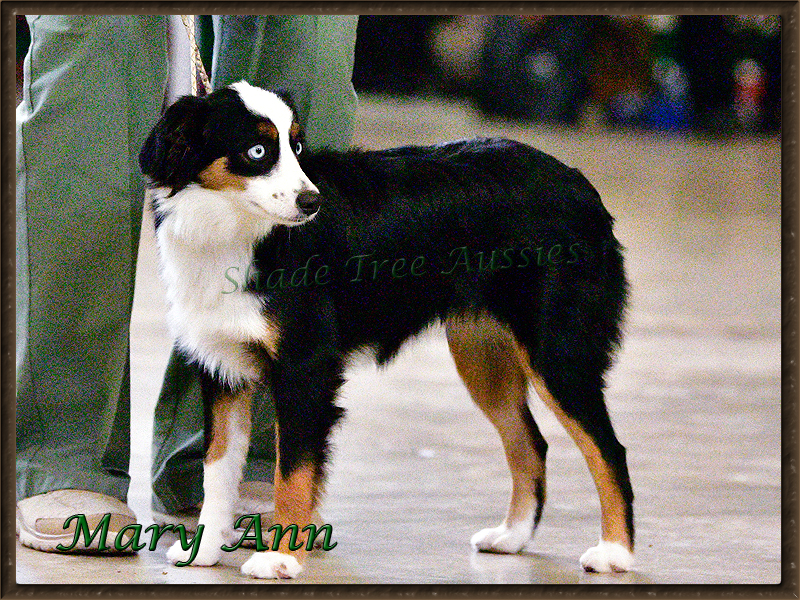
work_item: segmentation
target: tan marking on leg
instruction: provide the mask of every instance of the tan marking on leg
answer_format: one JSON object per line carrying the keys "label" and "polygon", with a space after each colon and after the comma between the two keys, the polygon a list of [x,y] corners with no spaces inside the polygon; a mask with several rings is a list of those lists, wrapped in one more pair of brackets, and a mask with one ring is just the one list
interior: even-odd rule
{"label": "tan marking on leg", "polygon": [[512,477],[512,494],[505,523],[509,527],[520,521],[530,518],[537,508],[537,500],[534,494],[537,487],[544,495],[545,465],[532,445],[530,433],[522,415],[522,410],[527,410],[527,379],[516,358],[513,338],[508,330],[494,320],[487,317],[466,317],[447,320],[447,339],[458,371],[473,399],[497,430],[501,438]]}
{"label": "tan marking on leg", "polygon": [[251,424],[250,408],[254,389],[251,385],[234,394],[222,393],[215,400],[211,408],[212,412],[212,426],[211,439],[204,462],[210,464],[223,457],[227,453],[230,431],[232,426],[238,428],[249,436]]}
{"label": "tan marking on leg", "polygon": [[246,190],[246,178],[232,173],[228,169],[228,159],[224,156],[214,161],[199,174],[198,178],[202,186],[209,189],[218,190],[234,189],[235,190]]}
{"label": "tan marking on leg", "polygon": [[278,551],[284,553],[292,555],[301,565],[305,562],[308,533],[302,530],[308,525],[312,524],[317,494],[317,480],[314,467],[310,465],[304,465],[296,469],[286,480],[281,476],[280,470],[276,468],[275,483],[275,517],[274,522],[285,528],[293,524],[298,526],[298,534],[296,544],[303,544],[298,548],[293,550],[289,546],[291,539],[291,534],[284,535],[280,541]]}
{"label": "tan marking on leg", "polygon": [[281,525],[284,529],[293,524],[298,526],[298,534],[295,545],[303,544],[296,550],[290,549],[291,533],[285,535],[280,539],[278,551],[293,556],[300,565],[304,564],[307,553],[306,546],[308,539],[308,532],[302,531],[306,526],[312,524],[320,493],[320,483],[315,466],[307,463],[300,466],[285,479],[282,475],[280,468],[279,439],[280,434],[276,426],[276,452],[277,456],[275,474],[275,508],[274,523]]}
{"label": "tan marking on leg", "polygon": [[520,361],[524,366],[527,374],[539,397],[554,413],[567,432],[572,438],[584,456],[597,489],[601,505],[601,537],[603,541],[619,543],[632,551],[632,544],[627,531],[625,514],[626,504],[612,470],[603,458],[599,448],[593,440],[578,423],[564,412],[547,388],[541,376],[532,369],[526,350],[517,344],[517,350]]}

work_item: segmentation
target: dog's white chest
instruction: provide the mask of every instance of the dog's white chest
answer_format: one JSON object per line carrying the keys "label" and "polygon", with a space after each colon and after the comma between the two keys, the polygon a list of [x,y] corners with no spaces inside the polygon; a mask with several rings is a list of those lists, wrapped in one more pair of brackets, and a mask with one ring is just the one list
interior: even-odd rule
{"label": "dog's white chest", "polygon": [[239,247],[195,247],[172,235],[167,227],[161,227],[158,233],[159,249],[162,265],[162,276],[166,284],[169,305],[168,322],[180,348],[203,365],[209,372],[218,374],[223,381],[234,384],[260,379],[262,375],[258,359],[251,353],[254,344],[272,351],[277,337],[264,313],[260,298],[242,290],[253,259],[252,244],[243,244]]}

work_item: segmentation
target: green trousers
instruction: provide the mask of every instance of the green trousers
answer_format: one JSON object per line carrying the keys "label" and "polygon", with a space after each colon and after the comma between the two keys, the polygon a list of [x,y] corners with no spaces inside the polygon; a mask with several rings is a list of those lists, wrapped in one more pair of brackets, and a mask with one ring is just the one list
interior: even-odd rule
{"label": "green trousers", "polygon": [[[161,110],[167,79],[167,22],[164,16],[30,16],[31,46],[25,61],[24,99],[17,110],[17,354],[17,499],[63,488],[86,489],[125,499],[129,482],[130,435],[129,328],[144,189],[137,162],[138,151]],[[243,78],[263,87],[284,87],[293,93],[312,148],[346,146],[352,133],[356,102],[351,83],[356,17],[318,16],[251,16],[215,17],[214,86],[219,87]],[[156,413],[153,474],[156,507],[176,511],[202,500],[202,405],[197,382],[188,367],[172,356]],[[267,442],[253,448],[248,476],[256,480],[271,475],[275,459],[270,444],[271,426],[253,436]],[[261,398],[257,409],[270,413],[269,400]]]}

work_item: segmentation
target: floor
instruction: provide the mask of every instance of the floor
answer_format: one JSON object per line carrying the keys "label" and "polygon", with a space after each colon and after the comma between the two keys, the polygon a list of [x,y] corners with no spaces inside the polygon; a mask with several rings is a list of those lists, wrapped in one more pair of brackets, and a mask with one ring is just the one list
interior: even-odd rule
{"label": "floor", "polygon": [[[474,554],[468,545],[471,533],[502,520],[510,487],[499,440],[461,386],[439,329],[410,344],[393,365],[380,371],[366,361],[353,366],[341,398],[349,416],[338,432],[323,516],[334,528],[335,549],[312,558],[298,583],[416,583],[539,584],[670,583],[675,584],[778,583],[781,575],[780,314],[780,143],[778,138],[718,141],[603,131],[590,122],[578,130],[557,130],[487,122],[469,107],[454,101],[365,99],[362,104],[356,143],[367,148],[434,142],[478,135],[500,135],[531,143],[587,174],[617,219],[617,235],[625,246],[633,293],[624,346],[609,380],[608,403],[620,440],[627,447],[636,499],[637,561],[636,571],[619,575],[584,574],[577,558],[599,538],[599,503],[583,459],[563,429],[536,398],[531,402],[535,416],[548,442],[548,503],[539,529],[524,553],[512,556]],[[145,224],[131,337],[134,411],[131,505],[144,525],[152,522],[149,501],[149,467],[152,412],[170,347],[152,237]],[[208,583],[274,585],[245,578],[237,571],[251,551],[228,553],[217,568],[172,567],[164,560],[169,541],[133,557],[105,558],[50,555],[16,547],[18,583]]]}

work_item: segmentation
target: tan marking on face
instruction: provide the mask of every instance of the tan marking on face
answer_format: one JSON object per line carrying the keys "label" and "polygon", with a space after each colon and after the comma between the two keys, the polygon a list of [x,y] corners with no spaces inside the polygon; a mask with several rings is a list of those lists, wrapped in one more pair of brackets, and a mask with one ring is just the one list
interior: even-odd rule
{"label": "tan marking on face", "polygon": [[246,189],[246,178],[241,176],[230,173],[228,169],[228,160],[225,156],[216,160],[199,174],[199,180],[202,186],[209,189],[218,190],[234,189],[242,191]]}
{"label": "tan marking on face", "polygon": [[237,428],[249,436],[251,422],[250,409],[253,391],[252,387],[247,387],[242,390],[232,394],[222,393],[214,401],[212,408],[212,426],[211,439],[204,462],[210,464],[223,457],[227,453],[231,428]]}
{"label": "tan marking on face", "polygon": [[474,400],[497,430],[501,438],[512,477],[512,494],[505,523],[509,527],[521,521],[529,519],[539,503],[545,500],[535,498],[536,482],[540,482],[539,490],[545,491],[545,464],[534,449],[530,431],[522,416],[522,409],[527,410],[527,378],[516,357],[512,333],[495,320],[487,317],[465,317],[447,320],[447,338],[458,372]]}
{"label": "tan marking on face", "polygon": [[263,346],[267,351],[271,358],[276,359],[278,346],[281,336],[281,330],[278,321],[268,316],[265,319],[265,333],[261,342]]}
{"label": "tan marking on face", "polygon": [[275,125],[270,121],[262,121],[257,124],[257,130],[259,134],[269,137],[272,140],[278,140],[278,131]]}
{"label": "tan marking on face", "polygon": [[293,122],[290,128],[290,135],[293,137],[299,136],[300,134],[301,129],[299,123],[295,121],[296,122]]}

